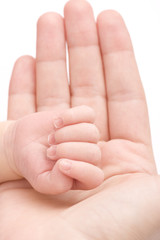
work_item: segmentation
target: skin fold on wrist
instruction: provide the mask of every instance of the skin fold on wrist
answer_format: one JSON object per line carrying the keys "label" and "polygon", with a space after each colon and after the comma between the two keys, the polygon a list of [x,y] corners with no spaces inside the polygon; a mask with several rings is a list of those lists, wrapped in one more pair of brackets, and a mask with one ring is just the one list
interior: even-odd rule
{"label": "skin fold on wrist", "polygon": [[13,156],[13,148],[15,135],[14,133],[15,125],[15,121],[6,121],[0,123],[0,152],[1,156],[0,161],[0,183],[1,183],[12,180],[17,180],[22,178],[18,172],[18,171],[16,168],[16,167]]}

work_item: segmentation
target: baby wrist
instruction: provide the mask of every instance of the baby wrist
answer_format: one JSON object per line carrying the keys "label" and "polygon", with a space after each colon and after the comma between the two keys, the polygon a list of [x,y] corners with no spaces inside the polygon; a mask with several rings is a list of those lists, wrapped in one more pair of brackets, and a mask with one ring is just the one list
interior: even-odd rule
{"label": "baby wrist", "polygon": [[19,174],[16,168],[15,162],[13,157],[14,139],[14,132],[15,126],[14,128],[15,122],[16,121],[6,121],[0,123],[0,183],[12,180],[17,180],[22,178]]}

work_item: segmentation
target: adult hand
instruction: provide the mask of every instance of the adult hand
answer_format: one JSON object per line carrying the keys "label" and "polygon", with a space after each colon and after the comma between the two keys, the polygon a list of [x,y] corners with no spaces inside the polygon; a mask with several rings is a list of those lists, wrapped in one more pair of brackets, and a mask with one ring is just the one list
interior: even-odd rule
{"label": "adult hand", "polygon": [[65,38],[63,20],[59,15],[52,13],[45,14],[38,20],[37,56],[36,63],[33,58],[23,57],[16,63],[11,80],[9,103],[9,119],[16,119],[33,112],[38,111],[53,110],[59,108],[63,110],[70,107],[84,104],[93,107],[97,114],[96,124],[101,134],[101,140],[99,144],[102,149],[102,165],[105,175],[105,182],[99,187],[90,191],[73,191],[54,197],[42,195],[32,190],[26,181],[8,183],[1,185],[0,202],[1,210],[0,236],[4,239],[65,239],[121,239],[126,240],[159,239],[160,217],[160,209],[159,205],[160,195],[160,182],[157,174],[153,156],[146,103],[144,94],[137,68],[130,38],[124,23],[120,15],[113,11],[104,11],[98,17],[96,26],[91,8],[88,2],[71,0],[65,7],[64,14],[65,29],[69,51],[70,85],[68,85],[65,57]]}

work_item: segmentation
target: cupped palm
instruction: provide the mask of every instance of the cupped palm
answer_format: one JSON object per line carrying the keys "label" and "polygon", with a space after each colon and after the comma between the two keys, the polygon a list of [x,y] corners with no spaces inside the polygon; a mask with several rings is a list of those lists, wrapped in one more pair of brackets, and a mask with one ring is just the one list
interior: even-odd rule
{"label": "cupped palm", "polygon": [[[90,191],[73,191],[57,196],[47,196],[41,195],[29,187],[26,182],[8,183],[1,186],[1,210],[3,218],[1,230],[8,236],[14,233],[9,226],[15,229],[13,239],[53,239],[88,239],[121,239],[125,240],[138,239],[159,239],[153,233],[158,234],[159,224],[159,197],[160,185],[155,166],[152,150],[146,101],[137,68],[130,38],[120,14],[113,11],[105,11],[100,14],[97,21],[98,27],[97,29],[90,5],[84,1],[75,1],[71,0],[65,7],[64,15],[65,19],[65,28],[69,52],[70,78],[70,93],[68,87],[65,60],[65,43],[63,21],[59,15],[50,13],[41,17],[38,23],[37,58],[37,88],[36,107],[32,101],[32,112],[39,109],[39,111],[57,108],[64,109],[70,106],[75,106],[85,104],[94,108],[97,114],[96,123],[101,133],[101,140],[99,144],[102,150],[102,165],[105,175],[105,182],[99,187]],[[35,79],[34,70],[34,59],[30,60],[30,71],[33,79]],[[10,107],[9,116],[15,117],[15,109]],[[33,84],[30,84],[29,93],[33,93]],[[15,204],[19,206],[15,216]],[[19,89],[23,92],[21,83],[19,81]],[[22,94],[22,101],[26,96]],[[12,83],[11,93],[14,88]],[[31,109],[29,105],[27,109]]]}

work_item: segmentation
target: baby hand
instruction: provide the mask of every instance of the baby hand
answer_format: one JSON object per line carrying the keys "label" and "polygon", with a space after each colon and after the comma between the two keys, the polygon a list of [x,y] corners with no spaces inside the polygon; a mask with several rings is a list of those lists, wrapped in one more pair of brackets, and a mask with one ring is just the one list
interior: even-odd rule
{"label": "baby hand", "polygon": [[103,171],[99,168],[101,160],[101,153],[97,143],[99,139],[99,134],[98,130],[94,124],[95,118],[94,112],[91,108],[84,106],[80,106],[67,110],[62,114],[55,116],[55,113],[51,112],[45,112],[35,113],[16,121],[13,131],[14,139],[10,153],[10,162],[16,172],[27,179],[33,187],[36,190],[42,193],[51,194],[57,194],[65,192],[71,189],[91,189],[96,187],[102,183],[104,178]]}

